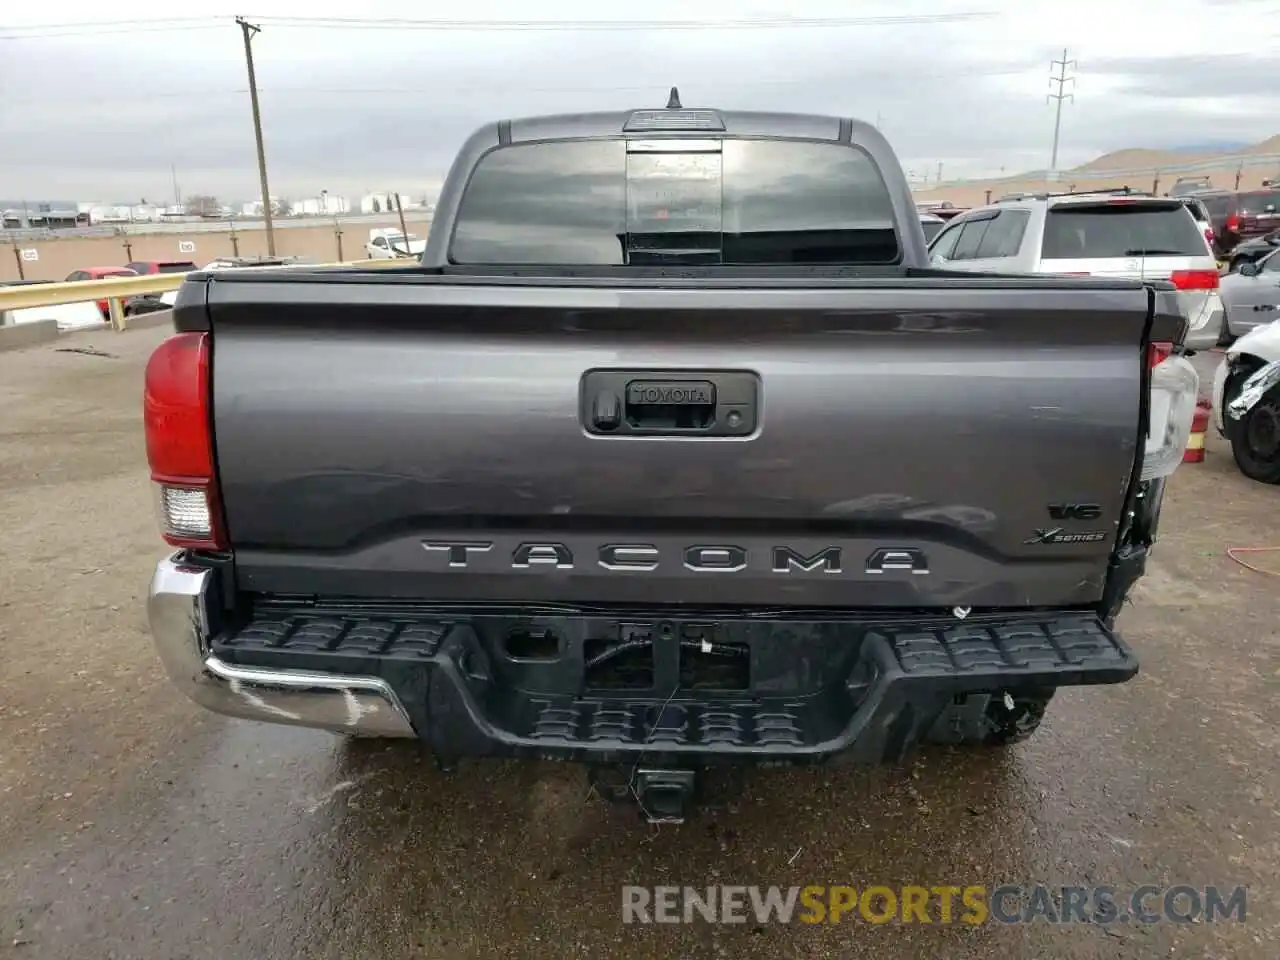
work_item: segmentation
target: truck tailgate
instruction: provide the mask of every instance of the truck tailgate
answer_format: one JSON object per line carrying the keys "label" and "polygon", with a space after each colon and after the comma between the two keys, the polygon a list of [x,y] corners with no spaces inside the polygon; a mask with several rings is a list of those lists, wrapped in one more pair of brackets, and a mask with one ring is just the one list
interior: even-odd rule
{"label": "truck tailgate", "polygon": [[[267,593],[457,601],[800,606],[1032,606],[1093,602],[1100,597],[1139,443],[1150,292],[1136,283],[909,280],[745,289],[458,282],[426,277],[410,282],[207,281],[212,340],[214,432],[222,501],[240,588]],[[696,432],[704,413],[688,407],[627,407],[633,380],[650,384],[658,401],[701,398],[698,391],[718,391],[720,437]],[[597,430],[595,418],[610,419],[609,384],[620,384],[621,417],[655,432],[624,435]],[[724,427],[729,404],[740,414],[735,428]],[[669,392],[691,378],[694,393]]]}

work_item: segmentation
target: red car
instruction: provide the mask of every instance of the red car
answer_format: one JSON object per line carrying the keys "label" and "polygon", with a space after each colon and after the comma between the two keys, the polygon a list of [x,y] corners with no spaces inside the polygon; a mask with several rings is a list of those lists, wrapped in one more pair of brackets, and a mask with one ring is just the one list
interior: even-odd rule
{"label": "red car", "polygon": [[[66,281],[81,281],[94,280],[112,277],[128,277],[137,275],[136,271],[128,267],[90,267],[80,270],[74,271],[66,277]],[[109,318],[109,306],[106,298],[96,302],[104,318]]]}

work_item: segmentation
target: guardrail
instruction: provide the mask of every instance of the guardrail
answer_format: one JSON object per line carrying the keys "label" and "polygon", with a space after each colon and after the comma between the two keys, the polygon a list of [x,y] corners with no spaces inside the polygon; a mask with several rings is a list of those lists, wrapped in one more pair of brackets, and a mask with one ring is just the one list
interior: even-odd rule
{"label": "guardrail", "polygon": [[[0,312],[49,306],[107,300],[110,326],[117,331],[126,330],[128,321],[122,301],[142,295],[164,293],[178,290],[188,273],[168,273],[82,281],[35,283],[7,286],[0,285]],[[289,264],[236,268],[240,270],[275,270],[353,267],[379,268],[405,265],[415,262],[414,258],[401,257],[322,264]]]}
{"label": "guardrail", "polygon": [[[263,230],[266,224],[261,216],[170,221],[146,221],[142,220],[98,223],[85,226],[63,227],[0,227],[0,240],[37,243],[43,241],[90,238],[133,237],[174,234],[237,233],[243,234]],[[332,214],[291,216],[286,218],[273,217],[274,229],[309,228],[335,225]],[[394,211],[375,214],[340,214],[339,224],[342,228],[381,224],[390,227],[397,226]],[[406,223],[422,226],[432,223],[433,213],[419,209],[405,209]]]}

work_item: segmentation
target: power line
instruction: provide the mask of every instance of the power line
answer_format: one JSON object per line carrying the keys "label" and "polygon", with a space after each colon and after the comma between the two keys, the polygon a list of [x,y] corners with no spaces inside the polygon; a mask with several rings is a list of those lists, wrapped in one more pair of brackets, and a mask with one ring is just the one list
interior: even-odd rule
{"label": "power line", "polygon": [[5,28],[11,32],[0,34],[0,40],[14,40],[105,35],[110,34],[149,32],[165,32],[196,29],[208,29],[226,26],[229,22],[228,18],[212,17],[190,17],[186,18],[168,18],[141,20],[125,20],[59,24],[46,24],[21,27],[12,26]]}
{"label": "power line", "polygon": [[494,30],[608,31],[738,29],[863,26],[888,26],[964,22],[993,18],[996,13],[985,11],[889,16],[817,18],[772,17],[728,20],[544,20],[522,19],[497,21],[489,20],[309,17],[258,17],[259,22],[275,25],[323,29],[462,30],[483,31]]}
{"label": "power line", "polygon": [[12,25],[9,29],[21,31],[39,31],[66,28],[85,28],[101,26],[108,27],[122,26],[175,24],[214,21],[225,22],[231,18],[205,15],[203,16],[147,18],[133,18],[117,20],[102,20],[40,24]]}
{"label": "power line", "polygon": [[[498,20],[308,17],[256,17],[257,23],[281,27],[324,29],[471,31],[614,31],[821,28],[916,25],[970,22],[996,17],[990,10],[949,13],[888,16],[816,18],[771,17],[729,20],[627,20],[607,21],[514,19]],[[207,16],[43,24],[8,28],[11,32],[0,35],[0,40],[71,37],[118,33],[153,32],[188,29],[206,29],[227,24],[228,18]]]}
{"label": "power line", "polygon": [[[259,95],[278,95],[313,94],[319,96],[381,96],[400,95],[422,97],[427,81],[421,86],[368,87],[258,86]],[[868,75],[855,72],[842,77],[819,77],[803,79],[736,79],[708,80],[698,84],[698,88],[730,88],[734,90],[785,87],[807,87],[818,89],[864,80]],[[667,86],[665,81],[646,84],[600,86],[585,82],[573,85],[519,88],[522,94],[633,93],[662,93]],[[247,86],[188,90],[173,90],[148,93],[148,99],[193,99],[224,96],[243,96],[249,92]],[[83,96],[70,94],[63,96],[36,95],[15,98],[6,96],[5,102],[12,104],[41,104],[61,102],[82,103]],[[966,78],[982,78],[1008,76],[1025,76],[1035,67],[1010,67],[990,70],[966,71]],[[509,85],[475,86],[469,84],[449,97],[453,102],[474,94],[504,94],[510,91]],[[922,72],[914,70],[909,73],[912,80],[940,80],[952,78],[955,74],[946,71]],[[98,91],[102,97],[127,96],[125,91],[112,92]],[[873,76],[890,78],[898,75],[888,71],[876,71]]]}
{"label": "power line", "polygon": [[[1076,61],[1067,59],[1067,51],[1064,47],[1063,59],[1051,61],[1050,89],[1056,84],[1056,91],[1047,95],[1046,102],[1056,101],[1054,131],[1050,167],[1050,174],[1056,173],[1063,101],[1069,99],[1074,101],[1074,92],[1066,92],[1066,84],[1070,84],[1074,90],[1075,76],[1067,76],[1067,69],[1076,67]],[[1060,72],[1054,72],[1060,67]]]}

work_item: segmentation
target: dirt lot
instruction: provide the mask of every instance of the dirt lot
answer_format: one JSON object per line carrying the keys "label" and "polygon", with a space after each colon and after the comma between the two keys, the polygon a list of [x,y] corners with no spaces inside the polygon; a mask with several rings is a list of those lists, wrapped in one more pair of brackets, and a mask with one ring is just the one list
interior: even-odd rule
{"label": "dirt lot", "polygon": [[[655,830],[588,797],[580,771],[550,764],[473,763],[442,775],[410,744],[351,748],[321,733],[250,725],[204,714],[167,687],[146,634],[143,600],[149,573],[162,548],[154,529],[139,422],[140,369],[162,331],[87,334],[0,357],[0,957],[148,958],[670,957],[1137,957],[1274,958],[1280,937],[1280,769],[1280,580],[1245,570],[1224,556],[1227,546],[1280,545],[1280,491],[1243,480],[1215,436],[1205,464],[1181,468],[1170,488],[1157,557],[1121,623],[1144,668],[1129,685],[1065,692],[1037,737],[1002,754],[925,750],[904,766],[761,772],[715,784],[712,805],[684,827]],[[888,925],[623,926],[621,884],[714,884],[1137,884],[1249,885],[1247,922],[1127,926]],[[110,356],[61,351],[94,347]]]}

